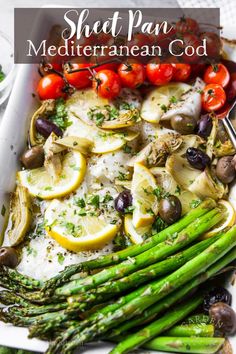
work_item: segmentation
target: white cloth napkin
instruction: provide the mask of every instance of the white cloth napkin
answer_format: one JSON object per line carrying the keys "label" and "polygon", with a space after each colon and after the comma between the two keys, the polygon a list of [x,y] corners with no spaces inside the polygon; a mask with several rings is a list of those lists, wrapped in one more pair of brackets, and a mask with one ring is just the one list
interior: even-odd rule
{"label": "white cloth napkin", "polygon": [[225,25],[234,25],[235,27],[236,6],[236,0],[178,0],[178,3],[180,7],[191,8],[209,8],[211,7],[220,8],[220,24],[224,26]]}

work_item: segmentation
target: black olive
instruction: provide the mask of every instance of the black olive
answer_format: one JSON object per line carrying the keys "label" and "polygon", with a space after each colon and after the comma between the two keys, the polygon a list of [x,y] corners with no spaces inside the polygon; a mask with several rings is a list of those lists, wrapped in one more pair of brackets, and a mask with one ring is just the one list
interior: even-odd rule
{"label": "black olive", "polygon": [[11,268],[15,268],[18,264],[19,262],[18,255],[15,249],[11,247],[1,247],[0,250],[0,265],[3,265]]}
{"label": "black olive", "polygon": [[205,139],[210,135],[212,128],[213,125],[211,116],[208,114],[202,116],[198,123],[198,127],[197,134],[203,138]]}
{"label": "black olive", "polygon": [[43,136],[43,137],[48,138],[53,131],[56,135],[61,137],[63,134],[62,130],[55,124],[49,120],[44,118],[39,117],[36,121],[35,125],[37,132]]}
{"label": "black olive", "polygon": [[223,302],[229,305],[231,305],[232,300],[232,296],[228,290],[220,286],[215,286],[209,291],[205,294],[204,298],[203,307],[206,312],[208,312],[211,306],[215,303],[219,302]]}
{"label": "black olive", "polygon": [[216,329],[223,333],[227,335],[230,335],[235,334],[236,330],[236,314],[235,312],[229,305],[222,302],[219,302],[214,304],[210,307],[209,314],[214,325]]}
{"label": "black olive", "polygon": [[176,115],[171,118],[171,127],[175,130],[181,134],[185,134],[184,135],[193,133],[195,130],[197,123],[195,119],[191,117],[185,116]]}
{"label": "black olive", "polygon": [[119,212],[124,213],[127,208],[132,205],[132,196],[130,192],[131,191],[126,190],[126,191],[121,192],[114,201],[115,207],[115,209]]}
{"label": "black olive", "polygon": [[186,157],[189,163],[195,168],[200,170],[204,170],[206,167],[206,166],[210,165],[211,160],[210,159],[208,155],[199,149],[191,147],[187,149],[186,153]]}
{"label": "black olive", "polygon": [[234,164],[232,161],[233,160],[233,156],[225,156],[223,157],[222,157],[218,160],[216,168],[216,175],[222,183],[226,183],[226,184],[230,183],[235,179],[236,175]]}
{"label": "black olive", "polygon": [[181,218],[182,208],[181,202],[180,201],[176,196],[172,195],[162,199],[161,200],[159,204],[159,212],[161,219],[165,221],[168,224],[172,224]]}
{"label": "black olive", "polygon": [[35,146],[30,149],[25,151],[22,155],[20,159],[26,169],[32,169],[37,168],[42,166],[44,162],[44,150],[42,146]]}

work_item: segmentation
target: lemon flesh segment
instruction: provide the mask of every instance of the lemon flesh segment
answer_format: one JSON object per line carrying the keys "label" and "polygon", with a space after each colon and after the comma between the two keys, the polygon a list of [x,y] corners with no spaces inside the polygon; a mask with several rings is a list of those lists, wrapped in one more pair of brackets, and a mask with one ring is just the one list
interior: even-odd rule
{"label": "lemon flesh segment", "polygon": [[52,178],[44,167],[39,168],[31,170],[26,170],[18,172],[18,177],[20,184],[27,188],[30,194],[45,200],[50,199],[62,197],[72,192],[77,189],[83,180],[86,170],[86,160],[80,152],[74,151],[75,152],[70,152],[65,155],[62,161],[62,170],[60,174],[56,180]]}
{"label": "lemon flesh segment", "polygon": [[150,171],[146,167],[139,163],[134,163],[134,171],[132,180],[131,185],[131,191],[133,198],[133,204],[134,208],[133,215],[133,224],[135,228],[138,228],[150,225],[153,223],[155,216],[158,212],[158,204],[157,199],[154,193],[155,189],[157,188],[157,184],[154,177]]}
{"label": "lemon flesh segment", "polygon": [[132,216],[133,215],[127,214],[124,219],[124,227],[125,233],[131,240],[134,244],[138,244],[142,243],[145,239],[145,235],[149,234],[151,230],[151,226],[142,227],[138,228],[135,228],[132,221]]}
{"label": "lemon flesh segment", "polygon": [[211,230],[202,236],[203,239],[211,237],[224,230],[225,228],[230,227],[235,224],[236,218],[236,213],[232,205],[229,201],[224,200],[220,200],[219,199],[218,204],[221,209],[224,214],[225,212],[225,218]]}
{"label": "lemon flesh segment", "polygon": [[45,227],[47,234],[53,238],[64,248],[71,251],[77,252],[81,251],[99,249],[114,238],[118,230],[118,226],[113,224],[109,224],[106,220],[96,216],[81,216],[76,213],[76,209],[61,201],[53,200],[45,212]]}
{"label": "lemon flesh segment", "polygon": [[147,96],[143,102],[141,110],[141,117],[145,120],[151,123],[157,123],[160,121],[161,117],[170,104],[171,102],[171,98],[173,97],[178,100],[182,95],[184,93],[188,91],[191,87],[190,85],[183,83],[172,83],[153,89]]}
{"label": "lemon flesh segment", "polygon": [[93,147],[91,151],[92,153],[101,154],[110,152],[115,151],[119,149],[126,144],[126,142],[134,139],[139,135],[131,131],[127,131],[124,133],[120,132],[116,133],[112,131],[107,131],[87,124],[80,119],[72,115],[71,114],[69,120],[73,123],[66,129],[65,134],[67,136],[73,135],[82,138],[86,138],[92,141]]}

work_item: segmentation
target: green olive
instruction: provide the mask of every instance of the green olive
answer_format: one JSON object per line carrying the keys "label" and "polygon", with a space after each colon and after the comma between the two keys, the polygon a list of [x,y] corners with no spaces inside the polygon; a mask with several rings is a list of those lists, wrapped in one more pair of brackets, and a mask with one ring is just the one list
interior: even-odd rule
{"label": "green olive", "polygon": [[180,201],[176,196],[172,195],[165,198],[161,199],[159,206],[159,213],[161,218],[168,224],[172,224],[181,218],[182,208],[181,202]]}
{"label": "green olive", "polygon": [[11,268],[15,268],[18,264],[19,262],[18,255],[15,249],[11,247],[1,247],[0,250],[0,265],[3,265]]}
{"label": "green olive", "polygon": [[194,132],[197,125],[197,123],[195,119],[191,117],[179,115],[178,115],[171,117],[171,127],[179,133],[185,135],[190,134]]}
{"label": "green olive", "polygon": [[30,149],[25,151],[22,155],[21,158],[21,162],[23,163],[24,167],[28,169],[32,169],[37,168],[42,166],[44,162],[44,151],[42,146],[35,146]]}

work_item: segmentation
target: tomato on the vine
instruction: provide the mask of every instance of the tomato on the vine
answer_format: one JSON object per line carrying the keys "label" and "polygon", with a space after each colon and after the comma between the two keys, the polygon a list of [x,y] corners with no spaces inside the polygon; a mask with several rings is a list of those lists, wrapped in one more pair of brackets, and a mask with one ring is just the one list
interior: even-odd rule
{"label": "tomato on the vine", "polygon": [[134,62],[129,63],[122,63],[118,68],[118,74],[121,80],[123,86],[131,88],[136,88],[141,85],[144,81],[146,76],[144,65]]}
{"label": "tomato on the vine", "polygon": [[196,20],[192,19],[193,18],[188,18],[182,17],[176,24],[176,31],[181,34],[189,33],[193,33],[195,34],[199,33],[199,26]]}
{"label": "tomato on the vine", "polygon": [[171,80],[173,75],[174,69],[172,65],[167,63],[160,64],[155,62],[149,62],[146,67],[146,71],[148,79],[153,85],[162,85],[167,83]]}
{"label": "tomato on the vine", "polygon": [[[67,68],[65,68],[64,71],[64,75],[68,83],[73,86],[77,89],[80,89],[85,88],[91,86],[92,82],[91,78],[91,74],[89,70],[87,70],[71,73],[68,72]],[[85,69],[91,66],[91,64],[87,63],[71,63],[70,65],[70,69],[72,70]]]}
{"label": "tomato on the vine", "polygon": [[200,35],[200,39],[203,40],[205,39],[206,43],[206,52],[208,57],[214,58],[219,55],[221,47],[221,40],[219,36],[216,33],[212,32],[205,32]]}
{"label": "tomato on the vine", "polygon": [[52,99],[57,99],[61,97],[65,97],[65,93],[63,90],[65,87],[65,83],[62,77],[59,75],[52,73],[41,78],[38,84],[37,88],[37,92],[41,100]]}
{"label": "tomato on the vine", "polygon": [[97,92],[99,96],[104,97],[102,98],[112,99],[119,95],[121,88],[121,82],[120,78],[118,74],[111,70],[101,70],[94,76],[92,84],[93,89]]}
{"label": "tomato on the vine", "polygon": [[187,47],[192,47],[193,49],[192,55],[187,55],[185,52],[182,56],[182,58],[185,62],[190,64],[199,62],[201,57],[198,55],[196,51],[197,49],[202,43],[198,36],[194,34],[186,33],[185,35],[184,33],[182,40],[183,40],[183,44],[180,46],[183,50],[184,49]]}
{"label": "tomato on the vine", "polygon": [[172,65],[174,68],[173,77],[173,81],[179,81],[183,82],[188,80],[190,76],[191,72],[191,66],[189,64],[177,63],[173,63]]}
{"label": "tomato on the vine", "polygon": [[213,83],[221,85],[222,87],[226,87],[228,84],[230,80],[230,75],[228,70],[225,65],[221,64],[217,64],[215,65],[210,65],[206,70],[203,78],[206,83]]}
{"label": "tomato on the vine", "polygon": [[175,38],[176,32],[175,28],[169,24],[168,23],[164,32],[164,30],[163,26],[161,26],[159,32],[156,36],[156,43],[161,46],[162,49],[167,49],[171,41]]}
{"label": "tomato on the vine", "polygon": [[202,95],[202,106],[204,110],[208,112],[215,111],[216,111],[223,107],[226,101],[226,95],[224,89],[218,84],[209,84],[204,87]]}

